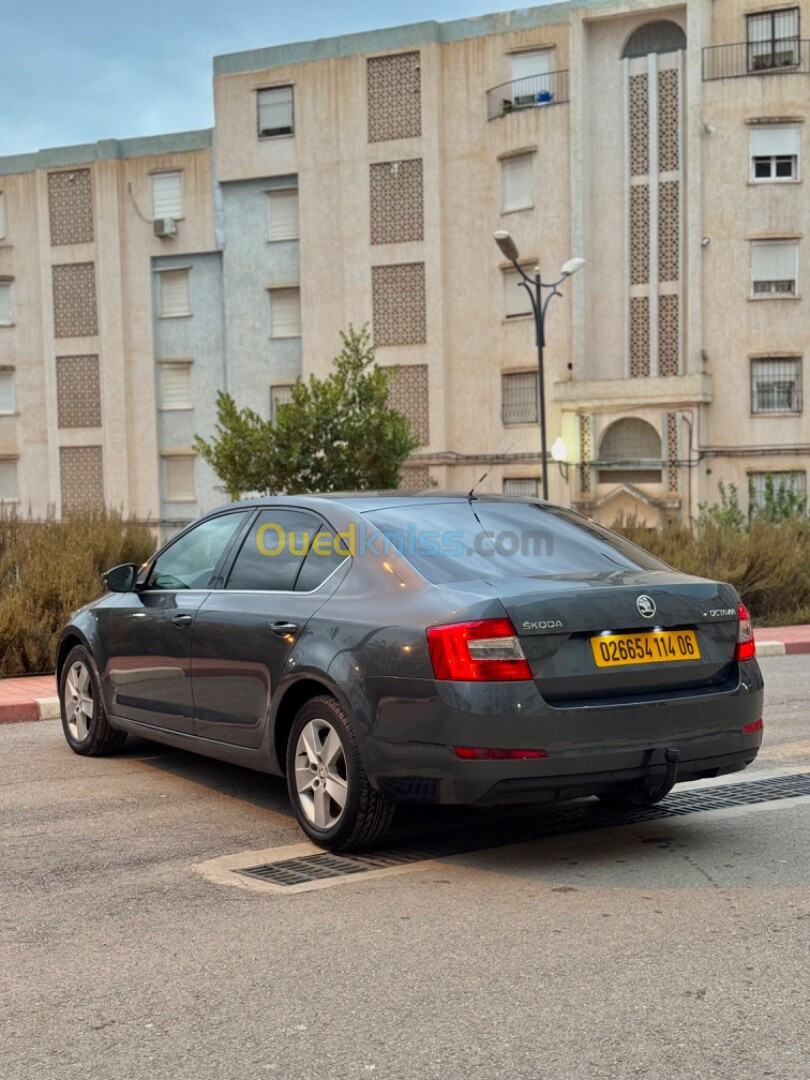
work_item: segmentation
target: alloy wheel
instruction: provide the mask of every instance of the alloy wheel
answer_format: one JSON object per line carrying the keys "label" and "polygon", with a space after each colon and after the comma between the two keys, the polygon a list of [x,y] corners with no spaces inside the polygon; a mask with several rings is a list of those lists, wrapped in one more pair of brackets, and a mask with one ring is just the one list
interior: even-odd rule
{"label": "alloy wheel", "polygon": [[64,693],[64,704],[67,727],[72,738],[79,744],[88,737],[94,714],[94,705],[92,683],[87,665],[79,660],[71,665],[66,678]]}
{"label": "alloy wheel", "polygon": [[333,828],[343,815],[348,797],[348,786],[346,757],[342,742],[335,728],[326,719],[312,719],[302,728],[296,744],[295,759],[295,783],[299,803],[306,818],[315,828],[326,830]]}

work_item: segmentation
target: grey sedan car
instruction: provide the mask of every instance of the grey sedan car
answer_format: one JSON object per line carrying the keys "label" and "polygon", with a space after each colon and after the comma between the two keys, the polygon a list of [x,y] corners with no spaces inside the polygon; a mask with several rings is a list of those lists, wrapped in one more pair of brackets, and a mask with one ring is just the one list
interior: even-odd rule
{"label": "grey sedan car", "polygon": [[761,741],[763,689],[748,613],[732,586],[681,574],[625,540],[564,507],[491,495],[359,495],[261,498],[227,505],[203,517],[170,541],[144,567],[118,566],[105,575],[109,593],[74,614],[59,638],[58,671],[64,732],[70,748],[83,756],[114,752],[130,733],[286,778],[294,813],[307,836],[326,849],[350,849],[380,841],[399,802],[491,806],[598,796],[613,807],[648,805],[664,797],[676,782],[738,771],[754,761]]}

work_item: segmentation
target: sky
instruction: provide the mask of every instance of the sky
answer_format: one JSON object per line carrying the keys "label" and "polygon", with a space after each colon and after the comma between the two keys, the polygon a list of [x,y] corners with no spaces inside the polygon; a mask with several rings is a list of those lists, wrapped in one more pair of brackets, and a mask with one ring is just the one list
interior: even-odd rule
{"label": "sky", "polygon": [[387,0],[230,0],[140,0],[134,3],[87,0],[0,0],[0,21],[3,59],[0,68],[0,156],[88,142],[209,127],[213,124],[211,77],[213,55],[428,20],[444,21],[526,6],[515,0],[410,0],[406,3]]}

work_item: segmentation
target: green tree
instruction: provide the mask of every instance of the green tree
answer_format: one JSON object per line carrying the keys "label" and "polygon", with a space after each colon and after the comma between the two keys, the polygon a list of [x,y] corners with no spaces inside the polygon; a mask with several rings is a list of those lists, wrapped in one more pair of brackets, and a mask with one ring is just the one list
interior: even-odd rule
{"label": "green tree", "polygon": [[407,419],[388,405],[388,377],[386,371],[376,366],[374,349],[366,328],[357,331],[350,327],[348,334],[341,334],[343,348],[334,361],[334,371],[322,381],[314,376],[293,386],[291,402],[280,407],[275,422],[266,421],[249,408],[239,409],[228,394],[219,394],[217,431],[210,441],[195,437],[195,448],[215,471],[232,500],[244,492],[296,494],[319,491],[362,490],[397,487],[401,465],[418,443]]}

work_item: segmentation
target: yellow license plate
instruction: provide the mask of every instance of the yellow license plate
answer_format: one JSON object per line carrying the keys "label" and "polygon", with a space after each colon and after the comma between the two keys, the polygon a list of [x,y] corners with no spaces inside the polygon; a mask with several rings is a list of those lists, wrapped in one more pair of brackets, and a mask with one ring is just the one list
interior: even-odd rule
{"label": "yellow license plate", "polygon": [[700,659],[700,653],[694,631],[656,631],[637,634],[616,634],[591,637],[590,642],[596,665],[601,668],[646,663],[667,663]]}

